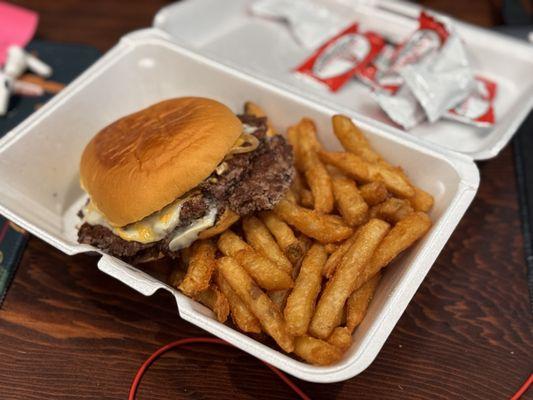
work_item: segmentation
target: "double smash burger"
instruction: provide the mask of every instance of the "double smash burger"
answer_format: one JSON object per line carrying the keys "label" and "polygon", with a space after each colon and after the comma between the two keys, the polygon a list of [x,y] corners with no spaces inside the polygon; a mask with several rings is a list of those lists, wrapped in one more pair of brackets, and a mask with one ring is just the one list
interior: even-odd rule
{"label": "double smash burger", "polygon": [[120,119],[104,128],[88,143],[81,158],[80,175],[81,185],[91,198],[80,212],[82,220],[78,233],[78,242],[92,245],[109,254],[133,263],[152,260],[167,256],[174,257],[180,249],[187,247],[205,231],[221,224],[228,215],[243,216],[259,211],[272,209],[289,188],[294,175],[292,149],[282,136],[268,136],[266,120],[249,115],[236,116],[228,107],[214,100],[196,97],[185,97],[167,100]]}

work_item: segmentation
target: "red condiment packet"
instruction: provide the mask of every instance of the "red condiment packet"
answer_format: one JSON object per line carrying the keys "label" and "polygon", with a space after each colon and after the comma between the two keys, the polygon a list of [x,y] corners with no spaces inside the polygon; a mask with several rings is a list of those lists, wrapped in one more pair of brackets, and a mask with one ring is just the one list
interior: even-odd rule
{"label": "red condiment packet", "polygon": [[382,89],[394,93],[404,82],[400,74],[401,69],[407,65],[419,63],[439,50],[446,41],[450,34],[444,23],[438,21],[433,17],[425,12],[421,12],[418,19],[419,25],[417,29],[406,41],[396,46],[390,44],[386,44],[381,52],[375,58],[375,60],[365,67],[358,73],[358,77],[365,83],[372,87]]}
{"label": "red condiment packet", "polygon": [[296,68],[296,72],[309,76],[325,85],[332,91],[337,91],[357,73],[369,64],[381,50],[384,44],[384,40],[380,35],[373,32],[360,32],[357,24],[353,24],[326,42],[309,58],[306,61]]}
{"label": "red condiment packet", "polygon": [[495,123],[494,101],[497,91],[497,84],[489,79],[478,76],[475,76],[476,86],[474,91],[460,104],[446,113],[446,118],[455,120],[482,127],[491,126]]}

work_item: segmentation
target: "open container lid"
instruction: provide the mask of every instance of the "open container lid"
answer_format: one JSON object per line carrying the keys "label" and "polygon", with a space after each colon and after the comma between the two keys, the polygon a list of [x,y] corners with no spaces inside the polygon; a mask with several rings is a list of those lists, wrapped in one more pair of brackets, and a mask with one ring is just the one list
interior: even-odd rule
{"label": "open container lid", "polygon": [[[336,93],[309,83],[291,71],[313,52],[298,44],[287,25],[251,15],[248,9],[253,0],[234,0],[226,3],[216,0],[187,0],[164,7],[155,17],[154,26],[168,34],[177,41],[220,63],[249,74],[311,100],[360,119],[371,119],[389,127],[394,127],[400,136],[415,137],[440,147],[463,154],[475,160],[484,160],[496,156],[510,140],[533,106],[533,46],[522,41],[454,20],[454,25],[467,47],[475,73],[495,81],[498,85],[498,93],[495,102],[496,123],[491,128],[481,128],[447,120],[440,120],[432,124],[424,122],[408,132],[401,131],[384,113],[372,97],[367,87],[353,79]],[[343,15],[348,15],[365,30],[374,30],[397,44],[417,28],[417,16],[422,9],[416,5],[401,1],[385,0],[368,1],[354,0],[309,0],[318,3],[325,3],[342,11]]]}

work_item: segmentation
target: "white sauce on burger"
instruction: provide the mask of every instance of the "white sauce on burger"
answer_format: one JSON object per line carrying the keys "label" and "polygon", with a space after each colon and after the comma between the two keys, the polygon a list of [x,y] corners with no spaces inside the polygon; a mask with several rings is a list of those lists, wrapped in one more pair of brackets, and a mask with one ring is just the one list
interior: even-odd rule
{"label": "white sauce on burger", "polygon": [[[83,209],[84,221],[91,225],[101,225],[111,230],[114,234],[127,241],[134,241],[142,243],[149,243],[158,241],[164,238],[178,226],[180,222],[180,214],[183,203],[188,199],[183,197],[165,207],[161,210],[139,221],[123,227],[117,227],[110,225],[103,214],[90,201]],[[217,212],[217,208],[211,208],[206,216],[179,230],[171,240],[169,246],[171,250],[176,250],[187,246],[195,240],[200,231],[214,225]],[[185,246],[181,244],[188,242]]]}

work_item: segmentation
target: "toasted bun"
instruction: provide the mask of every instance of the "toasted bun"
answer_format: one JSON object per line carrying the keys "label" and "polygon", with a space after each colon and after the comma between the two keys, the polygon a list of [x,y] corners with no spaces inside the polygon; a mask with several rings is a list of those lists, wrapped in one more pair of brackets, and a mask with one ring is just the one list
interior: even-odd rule
{"label": "toasted bun", "polygon": [[195,187],[208,177],[231,149],[242,132],[242,124],[232,111],[224,105],[212,99],[193,97],[183,97],[164,101],[122,118],[101,130],[87,145],[81,158],[80,169],[81,186],[87,191],[95,205],[106,217],[112,225],[121,226],[137,221],[159,210]]}

